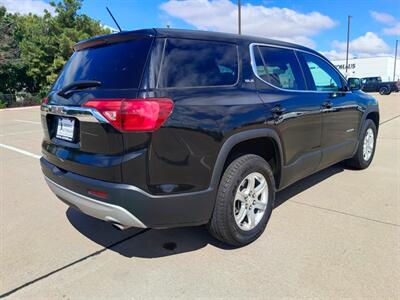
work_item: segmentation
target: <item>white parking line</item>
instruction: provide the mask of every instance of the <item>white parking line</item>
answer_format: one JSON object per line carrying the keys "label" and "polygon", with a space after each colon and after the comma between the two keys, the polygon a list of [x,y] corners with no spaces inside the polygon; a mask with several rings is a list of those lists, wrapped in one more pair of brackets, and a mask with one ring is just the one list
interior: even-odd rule
{"label": "white parking line", "polygon": [[13,121],[25,123],[36,124],[41,124],[41,123],[36,121],[22,120],[16,119]]}
{"label": "white parking line", "polygon": [[40,159],[42,157],[39,155],[37,155],[21,149],[11,146],[0,143],[0,147],[17,152],[24,155],[32,157],[36,159]]}
{"label": "white parking line", "polygon": [[22,131],[9,133],[5,134],[0,134],[0,137],[14,136],[18,135],[31,133],[42,132],[41,128],[36,130]]}

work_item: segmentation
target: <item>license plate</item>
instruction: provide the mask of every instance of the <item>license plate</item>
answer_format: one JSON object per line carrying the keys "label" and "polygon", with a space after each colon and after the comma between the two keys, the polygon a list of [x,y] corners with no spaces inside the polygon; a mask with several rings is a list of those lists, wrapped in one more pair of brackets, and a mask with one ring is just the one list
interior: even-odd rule
{"label": "license plate", "polygon": [[64,118],[60,117],[59,119],[58,117],[58,122],[56,134],[56,137],[65,140],[69,141],[73,141],[74,139],[75,120],[74,119]]}

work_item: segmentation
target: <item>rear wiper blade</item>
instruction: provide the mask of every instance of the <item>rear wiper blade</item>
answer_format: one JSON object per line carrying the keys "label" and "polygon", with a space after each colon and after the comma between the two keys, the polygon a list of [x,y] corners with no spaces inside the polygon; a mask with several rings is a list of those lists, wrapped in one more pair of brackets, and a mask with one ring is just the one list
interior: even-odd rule
{"label": "rear wiper blade", "polygon": [[57,92],[58,95],[64,97],[71,93],[72,93],[77,90],[85,89],[87,88],[100,86],[102,84],[100,81],[90,80],[84,80],[80,81],[75,81],[67,85],[61,89]]}

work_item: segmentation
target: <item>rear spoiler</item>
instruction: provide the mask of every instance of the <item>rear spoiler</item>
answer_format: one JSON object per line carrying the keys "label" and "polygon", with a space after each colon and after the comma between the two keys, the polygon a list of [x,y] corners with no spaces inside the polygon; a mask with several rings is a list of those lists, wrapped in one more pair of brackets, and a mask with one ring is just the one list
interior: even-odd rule
{"label": "rear spoiler", "polygon": [[135,31],[123,32],[118,33],[99,36],[78,42],[73,47],[73,51],[79,51],[88,48],[97,47],[105,44],[109,44],[126,41],[135,39],[146,38],[150,38],[156,36],[156,31],[152,29],[146,30],[139,30]]}

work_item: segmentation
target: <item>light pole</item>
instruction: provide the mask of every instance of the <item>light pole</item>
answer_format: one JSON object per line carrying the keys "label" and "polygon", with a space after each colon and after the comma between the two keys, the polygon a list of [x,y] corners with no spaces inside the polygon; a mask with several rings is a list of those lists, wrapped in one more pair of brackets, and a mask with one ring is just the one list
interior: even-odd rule
{"label": "light pole", "polygon": [[352,16],[348,15],[348,19],[347,36],[347,41],[346,56],[346,60],[345,69],[346,79],[348,76],[348,63],[349,47],[350,31],[350,23],[351,17]]}
{"label": "light pole", "polygon": [[240,36],[241,32],[241,5],[240,0],[238,0],[237,4],[238,6],[238,33]]}
{"label": "light pole", "polygon": [[396,40],[395,53],[394,66],[393,77],[393,81],[397,80],[395,79],[396,71],[397,56],[398,44],[398,40]]}

